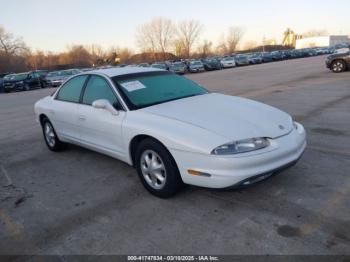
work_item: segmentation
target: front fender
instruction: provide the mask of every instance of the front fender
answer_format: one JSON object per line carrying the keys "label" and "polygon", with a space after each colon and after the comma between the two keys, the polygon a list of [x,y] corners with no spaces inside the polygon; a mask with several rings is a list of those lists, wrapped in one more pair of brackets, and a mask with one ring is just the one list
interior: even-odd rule
{"label": "front fender", "polygon": [[221,136],[212,132],[197,126],[186,123],[181,121],[139,111],[129,111],[123,123],[122,129],[123,137],[128,153],[129,151],[129,146],[133,138],[139,135],[146,135],[154,138],[158,140],[166,147],[170,150],[172,149],[177,150],[205,154],[209,154],[214,148],[227,142],[227,138]]}

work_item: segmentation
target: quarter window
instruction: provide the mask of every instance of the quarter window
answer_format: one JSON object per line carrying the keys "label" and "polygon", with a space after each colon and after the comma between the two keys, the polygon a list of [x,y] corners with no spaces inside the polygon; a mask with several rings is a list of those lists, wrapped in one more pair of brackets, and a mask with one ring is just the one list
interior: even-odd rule
{"label": "quarter window", "polygon": [[85,82],[88,76],[86,75],[81,75],[83,76],[78,76],[73,78],[66,83],[61,87],[57,96],[56,99],[69,102],[74,102],[78,103],[80,99],[81,92]]}
{"label": "quarter window", "polygon": [[83,104],[92,105],[93,102],[99,99],[105,99],[109,101],[112,105],[116,106],[117,104],[117,99],[109,84],[106,81],[106,80],[99,76],[92,75],[89,80],[86,86],[83,98]]}

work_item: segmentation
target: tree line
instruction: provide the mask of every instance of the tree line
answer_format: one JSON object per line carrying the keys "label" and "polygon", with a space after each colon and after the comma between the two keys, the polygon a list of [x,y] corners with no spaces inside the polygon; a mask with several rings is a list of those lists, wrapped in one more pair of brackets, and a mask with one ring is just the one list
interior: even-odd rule
{"label": "tree line", "polygon": [[[135,34],[136,42],[141,54],[135,54],[135,50],[126,47],[122,48],[114,46],[105,49],[98,45],[72,45],[67,47],[66,50],[58,53],[46,52],[39,50],[34,51],[26,45],[23,39],[8,32],[2,27],[0,27],[0,72],[17,72],[36,69],[47,69],[52,70],[79,67],[91,67],[107,65],[114,65],[120,63],[129,63],[152,62],[159,60],[163,60],[177,58],[193,58],[206,57],[212,55],[223,55],[235,53],[241,41],[245,31],[242,27],[232,26],[224,33],[216,45],[211,40],[203,39],[204,27],[199,20],[187,20],[176,22],[164,17],[157,17],[138,27]],[[310,30],[304,34],[308,36],[327,34],[325,30]],[[245,44],[245,49],[254,49],[258,44],[254,41],[250,41]]]}
{"label": "tree line", "polygon": [[[215,48],[211,40],[201,40],[204,29],[203,25],[197,20],[186,20],[175,23],[169,19],[161,17],[157,17],[137,28],[135,37],[137,45],[142,54],[147,54],[136,57],[146,60],[153,60],[166,59],[170,57],[186,58],[195,57],[203,57],[215,54],[227,54],[234,53],[244,33],[243,29],[239,27],[231,27]],[[129,48],[112,47],[105,49],[98,45],[72,45],[67,47],[65,51],[57,53],[49,51],[45,52],[41,50],[33,50],[29,48],[21,37],[17,37],[0,27],[0,72],[17,72],[38,69],[52,69],[50,70],[63,69],[69,67],[89,67],[107,65],[113,65],[120,63],[140,62],[132,59],[136,52]]]}

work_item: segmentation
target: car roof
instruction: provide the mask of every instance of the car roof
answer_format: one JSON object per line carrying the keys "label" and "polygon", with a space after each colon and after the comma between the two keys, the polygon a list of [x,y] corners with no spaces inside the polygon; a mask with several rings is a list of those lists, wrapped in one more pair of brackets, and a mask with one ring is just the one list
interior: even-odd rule
{"label": "car roof", "polygon": [[163,71],[165,70],[155,68],[151,68],[128,66],[129,67],[115,68],[100,69],[87,72],[88,73],[98,73],[107,75],[108,77],[112,77],[130,74],[136,73],[151,72]]}

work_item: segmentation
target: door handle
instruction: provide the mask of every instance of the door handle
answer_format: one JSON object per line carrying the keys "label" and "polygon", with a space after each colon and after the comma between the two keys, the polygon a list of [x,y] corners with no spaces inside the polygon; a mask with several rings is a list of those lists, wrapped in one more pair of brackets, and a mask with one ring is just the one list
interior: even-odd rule
{"label": "door handle", "polygon": [[78,118],[79,120],[84,121],[86,120],[86,117],[82,115],[81,114]]}

